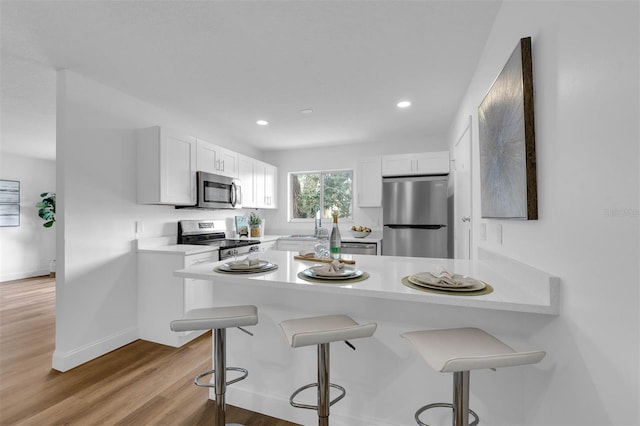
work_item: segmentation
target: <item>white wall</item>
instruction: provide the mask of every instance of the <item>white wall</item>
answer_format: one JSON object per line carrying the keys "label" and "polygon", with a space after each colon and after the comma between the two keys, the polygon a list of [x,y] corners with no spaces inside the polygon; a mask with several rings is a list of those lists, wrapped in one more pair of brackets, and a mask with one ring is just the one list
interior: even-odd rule
{"label": "white wall", "polygon": [[42,226],[44,222],[38,215],[35,204],[40,201],[40,194],[44,192],[56,192],[56,186],[55,161],[31,158],[2,152],[0,163],[0,179],[15,180],[20,181],[20,227],[0,227],[0,281],[14,280],[34,276],[45,275],[50,272],[50,262],[56,258],[55,247],[56,225],[52,228],[46,228]]}
{"label": "white wall", "polygon": [[[291,223],[287,221],[288,213],[288,173],[293,172],[344,169],[350,169],[354,171],[354,195],[357,187],[356,165],[358,158],[371,156],[448,150],[447,137],[443,136],[427,136],[423,140],[377,141],[372,141],[368,143],[358,143],[322,148],[311,148],[294,150],[270,151],[265,154],[265,161],[278,167],[277,193],[278,197],[278,210],[265,210],[260,213],[267,219],[267,233],[276,234],[313,233],[313,223]],[[353,225],[368,226],[375,230],[382,230],[382,208],[359,208],[354,203],[353,220],[341,222],[340,229],[348,229]],[[322,226],[332,226],[324,221]]]}
{"label": "white wall", "polygon": [[[157,125],[180,129],[224,146],[229,144],[217,137],[214,131],[69,71],[60,71],[58,75],[57,106],[57,149],[58,217],[56,305],[56,346],[53,358],[53,368],[64,371],[137,339],[137,272],[135,246],[135,221],[144,221],[144,233],[141,238],[176,235],[178,219],[223,219],[230,213],[223,211],[176,210],[171,206],[136,205],[135,163],[136,159],[134,129]],[[252,151],[241,145],[233,145],[234,149],[251,155]]]}
{"label": "white wall", "polygon": [[[639,211],[639,9],[638,2],[503,2],[469,89],[451,127],[449,142],[454,144],[472,114],[473,124],[473,217],[476,246],[495,251],[556,275],[562,279],[562,313],[551,322],[533,317],[529,322],[532,332],[529,345],[548,350],[548,358],[539,366],[526,368],[527,425],[640,425],[639,366]],[[539,221],[484,220],[480,218],[480,199],[477,107],[521,37],[532,36],[535,95],[535,112]],[[488,239],[480,242],[480,223],[487,224]],[[496,229],[499,223],[503,228],[503,244],[497,244]]]}

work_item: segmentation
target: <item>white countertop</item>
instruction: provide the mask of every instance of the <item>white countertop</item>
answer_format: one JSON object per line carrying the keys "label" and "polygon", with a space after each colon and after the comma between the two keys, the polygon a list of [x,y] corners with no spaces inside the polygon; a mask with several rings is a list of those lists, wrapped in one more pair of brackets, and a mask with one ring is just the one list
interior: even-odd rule
{"label": "white countertop", "polygon": [[[312,283],[298,278],[296,274],[317,263],[297,260],[292,257],[298,253],[272,250],[264,253],[262,258],[278,265],[278,269],[267,273],[236,275],[217,273],[212,269],[224,261],[199,264],[192,267],[175,271],[175,276],[209,280],[213,283],[268,287],[299,291],[321,292],[446,305],[545,314],[559,314],[559,278],[539,270],[506,258],[502,261],[468,261],[460,260],[358,255],[344,256],[356,260],[356,267],[370,274],[368,279],[350,284],[341,284],[334,281],[326,283]],[[466,275],[489,283],[495,290],[490,294],[475,296],[465,296],[438,294],[411,289],[400,283],[403,277],[415,273],[436,270],[437,267],[443,267],[452,272]]]}

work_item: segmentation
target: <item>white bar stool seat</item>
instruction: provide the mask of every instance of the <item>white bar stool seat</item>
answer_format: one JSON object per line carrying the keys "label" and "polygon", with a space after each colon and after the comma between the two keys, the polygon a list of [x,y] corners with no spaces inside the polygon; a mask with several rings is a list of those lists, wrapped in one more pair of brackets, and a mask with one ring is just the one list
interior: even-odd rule
{"label": "white bar stool seat", "polygon": [[[353,349],[356,348],[347,341],[359,338],[371,337],[376,330],[377,324],[373,323],[360,325],[347,315],[329,315],[315,317],[287,320],[280,323],[283,332],[288,343],[294,348],[313,345],[317,345],[317,368],[318,382],[307,385],[297,389],[290,397],[290,403],[293,407],[317,410],[318,414],[318,425],[325,426],[329,425],[329,407],[345,397],[347,391],[342,387],[330,382],[330,353],[329,346],[331,342],[343,341]],[[294,401],[295,397],[302,391],[312,387],[317,387],[317,405],[300,404]],[[331,386],[342,393],[332,401],[329,395]]]}
{"label": "white bar stool seat", "polygon": [[[419,416],[426,410],[437,407],[448,407],[453,409],[453,426],[471,426],[479,424],[479,419],[476,413],[469,409],[469,371],[474,369],[497,368],[539,363],[546,355],[545,351],[522,352],[516,351],[493,336],[478,328],[458,328],[454,329],[429,330],[408,332],[400,335],[408,340],[414,348],[433,369],[442,372],[454,372],[454,387],[453,404],[443,403],[436,403],[427,405],[416,411],[415,418],[418,425],[429,426],[420,420]],[[469,413],[474,417],[474,421],[469,425]]]}
{"label": "white bar stool seat", "polygon": [[[226,328],[236,327],[248,334],[253,335],[241,327],[254,325],[258,323],[257,307],[252,305],[243,305],[239,306],[231,306],[196,309],[186,312],[183,319],[175,320],[170,323],[171,330],[177,332],[200,330],[212,330],[214,337],[214,369],[198,375],[193,382],[198,386],[215,388],[216,405],[215,426],[224,426],[226,417],[226,405],[225,400],[226,386],[244,379],[248,376],[248,372],[245,368],[233,367],[226,367]],[[227,370],[242,372],[241,376],[229,381],[225,380]],[[212,374],[214,378],[214,384],[202,382],[199,380]]]}

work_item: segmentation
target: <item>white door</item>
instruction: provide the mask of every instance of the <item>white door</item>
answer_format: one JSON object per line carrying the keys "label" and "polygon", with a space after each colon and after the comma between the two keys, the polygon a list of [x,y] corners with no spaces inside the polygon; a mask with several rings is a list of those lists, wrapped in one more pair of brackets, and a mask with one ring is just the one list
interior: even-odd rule
{"label": "white door", "polygon": [[471,213],[471,115],[468,124],[454,147],[454,222],[454,237],[455,259],[471,259],[471,238],[472,234]]}

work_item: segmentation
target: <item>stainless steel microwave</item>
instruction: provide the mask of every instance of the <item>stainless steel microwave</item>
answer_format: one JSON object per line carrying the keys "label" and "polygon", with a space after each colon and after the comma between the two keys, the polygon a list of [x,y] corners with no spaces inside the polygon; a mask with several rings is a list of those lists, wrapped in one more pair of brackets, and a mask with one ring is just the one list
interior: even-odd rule
{"label": "stainless steel microwave", "polygon": [[238,209],[242,206],[241,188],[239,180],[224,176],[197,171],[197,207],[204,208]]}

